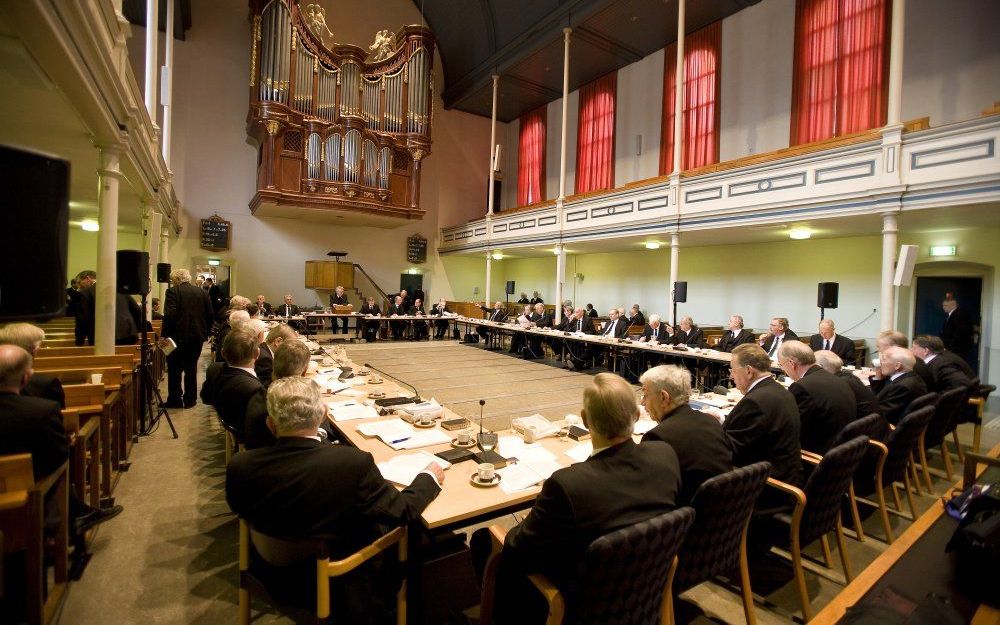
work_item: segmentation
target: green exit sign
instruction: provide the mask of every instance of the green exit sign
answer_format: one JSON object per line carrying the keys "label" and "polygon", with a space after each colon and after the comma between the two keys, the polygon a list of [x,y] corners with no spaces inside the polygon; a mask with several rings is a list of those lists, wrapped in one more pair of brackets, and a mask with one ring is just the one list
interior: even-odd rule
{"label": "green exit sign", "polygon": [[930,257],[939,257],[956,256],[956,245],[939,245],[930,247]]}

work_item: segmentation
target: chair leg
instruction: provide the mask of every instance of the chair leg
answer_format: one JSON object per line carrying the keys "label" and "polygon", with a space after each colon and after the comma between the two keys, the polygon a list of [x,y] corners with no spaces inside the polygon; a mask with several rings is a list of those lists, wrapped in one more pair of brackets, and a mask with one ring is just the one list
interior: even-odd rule
{"label": "chair leg", "polygon": [[832,569],[833,564],[832,560],[832,556],[828,539],[825,533],[820,539],[822,549],[822,553],[825,565],[828,569]]}
{"label": "chair leg", "polygon": [[955,444],[956,449],[956,453],[961,464],[965,464],[965,454],[959,441],[957,427],[952,430],[952,434],[953,440]]}
{"label": "chair leg", "polygon": [[245,586],[244,574],[249,568],[249,526],[244,522],[240,520],[239,527],[240,540],[239,545],[239,567],[240,573],[238,597],[238,621],[239,625],[250,625],[250,615],[251,601],[249,589]]}
{"label": "chair leg", "polygon": [[744,530],[740,548],[740,570],[742,597],[746,623],[748,625],[756,625],[756,617],[750,577],[749,573],[748,560],[746,545],[746,536],[747,532],[745,528]]}
{"label": "chair leg", "polygon": [[[891,489],[895,504],[896,510],[901,512],[902,508],[901,501],[899,496],[897,484],[895,482],[891,485]],[[909,495],[909,491],[907,494]]]}
{"label": "chair leg", "polygon": [[883,487],[880,479],[876,479],[876,490],[880,513],[884,530],[889,544],[892,544],[894,540],[894,536],[890,525],[886,501]]}
{"label": "chair leg", "polygon": [[948,451],[946,442],[943,440],[940,446],[940,450],[945,468],[947,477],[950,482],[954,482],[954,473],[950,454]]}
{"label": "chair leg", "polygon": [[91,507],[100,508],[100,503],[100,438],[95,435],[91,437],[90,449],[89,477],[90,485],[89,499]]}
{"label": "chair leg", "polygon": [[972,453],[979,453],[980,449],[981,441],[981,433],[982,429],[981,418],[980,414],[980,423],[974,424],[973,436]]}
{"label": "chair leg", "polygon": [[[914,457],[912,451],[909,455],[909,460],[907,464],[907,471],[912,472],[913,481],[913,485],[915,490],[915,494],[920,495],[921,491],[919,480],[916,468],[917,464]],[[927,494],[931,494],[930,492]]]}
{"label": "chair leg", "polygon": [[232,448],[233,444],[232,437],[228,431],[224,431],[225,462],[225,466],[229,466],[232,456],[233,452]]}
{"label": "chair leg", "polygon": [[918,446],[921,465],[928,493],[932,494],[933,492],[930,475],[928,468],[926,449],[922,437]]}
{"label": "chair leg", "polygon": [[865,537],[859,513],[853,482],[849,486],[849,497],[851,509],[852,520],[856,533],[858,541],[863,542],[865,541]]}
{"label": "chair leg", "polygon": [[793,563],[794,573],[802,607],[803,615],[803,621],[808,622],[812,617],[811,608],[802,563],[801,551],[798,536],[792,536],[791,548]]}
{"label": "chair leg", "polygon": [[842,524],[838,515],[836,522],[836,537],[842,565],[847,583],[851,582],[853,578],[850,568],[845,546]]}
{"label": "chair leg", "polygon": [[906,488],[906,493],[911,513],[912,520],[916,521],[917,516],[915,507],[914,500],[910,492],[909,483],[909,478],[904,472],[904,481]]}

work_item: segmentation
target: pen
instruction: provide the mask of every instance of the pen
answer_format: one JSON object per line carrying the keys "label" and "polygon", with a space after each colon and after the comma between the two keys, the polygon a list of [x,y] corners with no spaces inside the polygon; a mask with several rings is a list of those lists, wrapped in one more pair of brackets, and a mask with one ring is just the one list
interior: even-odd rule
{"label": "pen", "polygon": [[395,445],[406,441],[410,439],[409,435],[408,437],[401,438],[390,442],[390,445]]}

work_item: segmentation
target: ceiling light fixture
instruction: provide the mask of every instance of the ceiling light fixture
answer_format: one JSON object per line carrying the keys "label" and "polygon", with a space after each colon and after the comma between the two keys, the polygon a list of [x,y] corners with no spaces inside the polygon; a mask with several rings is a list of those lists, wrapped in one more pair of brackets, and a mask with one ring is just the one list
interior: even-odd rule
{"label": "ceiling light fixture", "polygon": [[491,256],[493,260],[502,260],[504,255],[500,252],[493,252]]}
{"label": "ceiling light fixture", "polygon": [[646,242],[645,243],[645,248],[650,250],[654,250],[659,249],[661,245],[659,242],[653,241],[648,241]]}
{"label": "ceiling light fixture", "polygon": [[100,228],[97,220],[91,219],[85,219],[80,222],[80,226],[82,230],[90,232],[98,232]]}
{"label": "ceiling light fixture", "polygon": [[808,239],[812,236],[812,232],[809,228],[803,227],[794,227],[789,232],[789,238],[796,240],[803,240]]}

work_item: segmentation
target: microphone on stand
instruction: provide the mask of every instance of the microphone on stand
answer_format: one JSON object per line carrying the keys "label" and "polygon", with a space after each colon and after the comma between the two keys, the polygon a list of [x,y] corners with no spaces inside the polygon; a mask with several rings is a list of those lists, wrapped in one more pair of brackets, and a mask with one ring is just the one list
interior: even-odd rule
{"label": "microphone on stand", "polygon": [[480,437],[483,433],[483,413],[485,402],[484,398],[479,400],[480,410]]}
{"label": "microphone on stand", "polygon": [[[419,395],[416,388],[410,384],[366,362],[364,365],[367,368],[374,370],[406,387],[412,391],[414,396],[411,398],[406,399],[406,403],[419,403],[424,400]],[[379,403],[380,400],[376,400],[377,405],[391,405],[392,401],[398,398],[387,398],[389,403]]]}
{"label": "microphone on stand", "polygon": [[479,399],[480,409],[480,432],[477,438],[477,442],[480,449],[484,452],[479,458],[479,462],[490,462],[496,465],[500,463],[503,459],[497,454],[490,454],[497,446],[499,436],[494,432],[483,430],[483,408],[486,403],[484,399]]}

